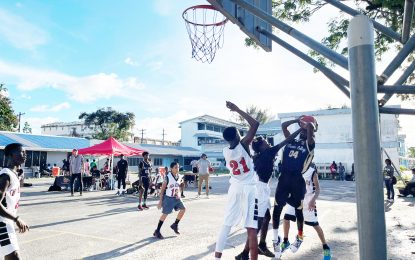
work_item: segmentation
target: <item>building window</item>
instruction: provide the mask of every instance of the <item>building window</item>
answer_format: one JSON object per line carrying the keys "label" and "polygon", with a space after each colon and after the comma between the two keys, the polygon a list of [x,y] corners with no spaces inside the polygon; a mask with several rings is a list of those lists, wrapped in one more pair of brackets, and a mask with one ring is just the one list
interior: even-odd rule
{"label": "building window", "polygon": [[163,166],[163,159],[161,158],[154,158],[154,161],[153,165],[156,166]]}
{"label": "building window", "polygon": [[198,123],[198,130],[205,130],[205,124],[201,123]]}
{"label": "building window", "polygon": [[221,132],[220,127],[218,126],[214,126],[214,131],[217,132]]}
{"label": "building window", "polygon": [[206,126],[206,130],[213,131],[214,131],[214,126],[212,125],[207,124]]}

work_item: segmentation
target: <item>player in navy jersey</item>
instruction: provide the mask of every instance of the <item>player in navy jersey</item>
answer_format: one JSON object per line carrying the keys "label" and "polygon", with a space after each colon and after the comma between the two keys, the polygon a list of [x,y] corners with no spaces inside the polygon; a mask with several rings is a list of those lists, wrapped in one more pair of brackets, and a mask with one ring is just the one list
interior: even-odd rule
{"label": "player in navy jersey", "polygon": [[[149,153],[144,151],[142,155],[144,160],[139,163],[139,183],[140,187],[139,196],[139,203],[137,207],[140,211],[144,209],[149,209],[149,208],[146,204],[148,194],[148,190],[150,186],[150,182],[152,167],[151,163],[149,159]],[[141,205],[142,199],[144,196],[144,201],[143,205]]]}
{"label": "player in navy jersey", "polygon": [[[260,240],[258,246],[258,253],[270,257],[276,256],[266,247],[266,237],[270,220],[271,219],[270,210],[271,206],[270,201],[270,192],[269,181],[272,175],[274,168],[274,164],[278,151],[289,142],[291,141],[300,133],[301,129],[299,129],[282,142],[272,147],[262,136],[256,137],[252,143],[252,148],[256,154],[253,157],[254,168],[258,177],[257,187],[258,199],[258,227],[257,232],[261,231]],[[247,241],[243,252],[234,259],[241,260],[249,259],[249,250],[248,241]]]}
{"label": "player in navy jersey", "polygon": [[286,205],[287,201],[295,208],[295,212],[297,219],[298,233],[296,242],[301,243],[303,238],[302,230],[303,232],[304,219],[302,211],[302,203],[304,199],[305,191],[305,182],[302,175],[308,168],[313,158],[314,154],[315,143],[314,132],[316,131],[317,123],[315,122],[305,122],[298,118],[298,119],[286,121],[282,125],[283,132],[286,139],[290,134],[288,127],[291,125],[296,123],[300,125],[301,130],[299,138],[288,142],[284,149],[282,157],[281,174],[278,183],[275,195],[275,203],[273,213],[273,225],[274,241],[273,239],[274,250],[276,258],[279,258],[281,255],[289,246],[288,238],[284,238],[284,240],[281,244],[281,239],[278,233],[280,218],[283,207]]}

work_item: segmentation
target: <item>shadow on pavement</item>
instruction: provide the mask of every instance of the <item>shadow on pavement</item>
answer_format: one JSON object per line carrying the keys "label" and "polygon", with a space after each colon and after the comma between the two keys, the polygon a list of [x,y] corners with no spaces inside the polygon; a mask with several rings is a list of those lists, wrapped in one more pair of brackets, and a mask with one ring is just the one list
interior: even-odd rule
{"label": "shadow on pavement", "polygon": [[[135,243],[124,246],[107,252],[83,258],[84,260],[101,259],[112,259],[116,257],[120,257],[140,249],[146,246],[156,242],[163,241],[153,237],[149,237]],[[164,238],[164,240],[173,238],[176,236],[169,236]]]}

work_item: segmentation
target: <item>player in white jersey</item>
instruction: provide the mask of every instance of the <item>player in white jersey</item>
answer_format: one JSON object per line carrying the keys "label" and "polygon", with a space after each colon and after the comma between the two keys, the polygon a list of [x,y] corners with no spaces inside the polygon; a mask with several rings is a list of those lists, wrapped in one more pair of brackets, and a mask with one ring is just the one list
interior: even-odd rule
{"label": "player in white jersey", "polygon": [[18,172],[21,164],[25,162],[26,158],[26,154],[21,144],[19,143],[13,143],[6,146],[4,151],[5,153],[7,167],[0,171],[0,201],[1,199],[0,208],[0,255],[7,259],[20,259],[18,252],[19,248],[14,227],[15,222],[20,232],[23,233],[29,230],[28,226],[17,216],[17,209],[19,204],[20,194],[20,182],[18,178]]}
{"label": "player in white jersey", "polygon": [[162,185],[159,202],[157,208],[162,210],[162,214],[159,220],[157,228],[152,235],[160,239],[164,238],[160,232],[161,227],[168,215],[172,213],[173,209],[179,212],[176,219],[174,223],[170,226],[176,234],[181,234],[178,230],[178,225],[185,212],[185,207],[181,199],[180,193],[181,185],[183,181],[182,177],[179,173],[179,165],[176,161],[170,164],[170,172],[167,172]]}
{"label": "player in white jersey", "polygon": [[[318,179],[318,174],[315,166],[311,165],[307,171],[303,175],[306,185],[306,192],[304,200],[304,205],[303,209],[304,221],[305,224],[313,227],[316,231],[321,241],[323,246],[323,250],[324,260],[331,260],[331,254],[329,246],[328,246],[322,229],[319,224],[317,214],[316,204],[316,200],[320,193],[320,187]],[[283,227],[284,229],[284,237],[288,237],[290,226],[290,221],[296,221],[295,208],[288,203],[285,214]],[[297,252],[298,248],[295,243],[290,246],[292,252]]]}
{"label": "player in white jersey", "polygon": [[240,109],[233,103],[227,101],[226,106],[232,111],[236,112],[246,120],[250,126],[246,135],[241,139],[239,132],[235,127],[226,127],[223,133],[224,138],[230,146],[223,149],[223,154],[225,158],[227,167],[230,171],[230,186],[228,192],[228,203],[225,210],[225,217],[223,225],[216,244],[215,255],[215,259],[220,259],[228,236],[232,226],[235,226],[242,221],[244,226],[247,230],[251,259],[256,260],[258,256],[257,237],[256,233],[258,217],[257,195],[256,188],[257,177],[255,172],[253,162],[249,150],[249,146],[254,138],[259,125],[257,121],[249,115]]}

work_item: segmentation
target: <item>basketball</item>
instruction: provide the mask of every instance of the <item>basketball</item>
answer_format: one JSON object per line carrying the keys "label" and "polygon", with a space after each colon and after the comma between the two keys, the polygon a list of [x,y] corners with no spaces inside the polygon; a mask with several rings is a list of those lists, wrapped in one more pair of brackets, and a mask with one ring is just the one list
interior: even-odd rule
{"label": "basketball", "polygon": [[312,116],[311,116],[303,115],[305,116],[301,116],[299,120],[299,126],[302,128],[306,129],[307,123],[313,123],[315,127],[317,127],[317,123],[316,119]]}

